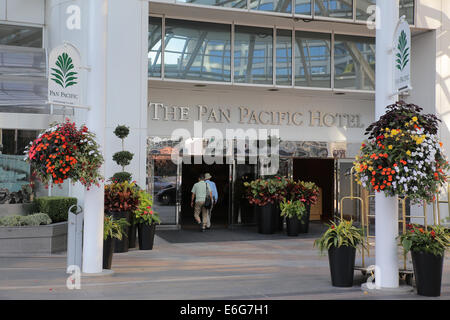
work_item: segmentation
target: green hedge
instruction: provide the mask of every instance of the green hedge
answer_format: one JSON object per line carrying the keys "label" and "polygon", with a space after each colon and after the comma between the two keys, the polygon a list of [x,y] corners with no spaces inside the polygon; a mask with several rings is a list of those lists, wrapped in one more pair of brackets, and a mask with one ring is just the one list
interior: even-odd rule
{"label": "green hedge", "polygon": [[50,197],[39,197],[34,200],[34,212],[46,213],[54,223],[60,222],[67,221],[68,217],[68,211],[71,206],[77,204],[77,198],[71,197],[52,196]]}

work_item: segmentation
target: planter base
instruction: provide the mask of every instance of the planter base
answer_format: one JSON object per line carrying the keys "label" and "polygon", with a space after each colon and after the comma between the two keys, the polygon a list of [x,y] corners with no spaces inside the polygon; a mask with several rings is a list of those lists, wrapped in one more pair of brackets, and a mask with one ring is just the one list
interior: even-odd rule
{"label": "planter base", "polygon": [[103,269],[102,272],[98,273],[81,273],[81,276],[84,277],[95,277],[108,276],[112,276],[114,273],[114,271],[109,269]]}
{"label": "planter base", "polygon": [[369,288],[366,282],[361,285],[361,290],[366,293],[368,294],[375,295],[394,295],[411,294],[414,292],[414,288],[411,286],[405,285],[401,285],[397,288],[378,288],[380,289],[374,288]]}

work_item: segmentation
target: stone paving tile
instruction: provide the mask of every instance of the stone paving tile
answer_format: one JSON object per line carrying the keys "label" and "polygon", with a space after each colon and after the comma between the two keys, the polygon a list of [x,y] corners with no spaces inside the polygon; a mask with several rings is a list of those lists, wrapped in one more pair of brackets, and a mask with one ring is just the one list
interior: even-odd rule
{"label": "stone paving tile", "polygon": [[[313,239],[287,238],[283,240],[229,241],[202,243],[171,243],[157,239],[154,250],[149,251],[131,250],[126,253],[115,254],[113,258],[114,275],[103,277],[82,277],[81,290],[68,290],[65,285],[67,275],[65,271],[66,259],[64,255],[45,257],[22,258],[16,257],[0,257],[0,299],[160,299],[164,300],[195,299],[278,299],[288,300],[311,299],[424,299],[412,293],[400,295],[380,295],[366,294],[360,289],[360,285],[365,279],[359,272],[355,272],[355,282],[352,288],[335,288],[331,286],[327,256],[319,254],[313,247]],[[446,258],[441,299],[450,299],[450,264]]]}

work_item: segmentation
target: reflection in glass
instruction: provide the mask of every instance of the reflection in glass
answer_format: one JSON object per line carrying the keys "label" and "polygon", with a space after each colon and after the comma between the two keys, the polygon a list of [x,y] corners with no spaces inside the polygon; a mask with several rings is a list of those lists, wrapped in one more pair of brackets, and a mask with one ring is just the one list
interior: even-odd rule
{"label": "reflection in glass", "polygon": [[273,41],[273,29],[265,28],[242,26],[236,26],[235,30],[234,75],[235,82],[242,83],[271,84],[273,83],[273,63],[272,59]]}
{"label": "reflection in glass", "polygon": [[331,35],[327,34],[295,31],[295,86],[312,87],[318,87],[331,88]]}
{"label": "reflection in glass", "polygon": [[369,17],[371,15],[375,13],[375,11],[370,11],[374,13],[369,14],[367,11],[370,6],[376,5],[376,0],[356,0],[356,18],[357,20],[366,21]]}
{"label": "reflection in glass", "polygon": [[338,18],[342,18],[351,19],[353,18],[353,0],[315,0],[315,15],[318,16]]}
{"label": "reflection in glass", "polygon": [[400,0],[399,3],[399,5],[400,17],[404,15],[406,16],[406,20],[407,20],[409,24],[413,25],[415,21],[414,20],[414,0]]}
{"label": "reflection in glass", "polygon": [[166,19],[165,50],[164,60],[165,66],[165,77],[169,78],[202,80],[217,81],[230,81],[231,59],[231,51],[230,47],[231,41],[231,25],[208,23],[182,20]]}
{"label": "reflection in glass", "polygon": [[285,30],[277,29],[276,48],[276,83],[279,85],[292,85],[292,30]]}
{"label": "reflection in glass", "polygon": [[0,24],[0,45],[17,46],[38,48],[42,48],[42,28],[32,27],[19,26],[9,25]]}
{"label": "reflection in glass", "polygon": [[340,35],[335,35],[335,51],[334,55],[335,73],[335,87],[338,88],[368,90],[374,90],[375,84],[375,40],[371,38],[360,37]]}
{"label": "reflection in glass", "polygon": [[267,11],[283,13],[291,13],[292,11],[292,4],[291,0],[250,0],[250,9],[263,11]]}
{"label": "reflection in glass", "polygon": [[247,0],[176,0],[176,2],[181,3],[188,3],[202,5],[217,6],[231,8],[241,8],[246,9],[247,7]]}
{"label": "reflection in glass", "polygon": [[233,182],[233,202],[232,200],[233,209],[232,224],[251,224],[256,223],[256,219],[255,212],[256,208],[254,205],[250,205],[248,200],[246,196],[246,188],[244,185],[245,182],[249,182],[255,180],[257,177],[257,166],[253,164],[236,164],[234,168],[235,168],[235,179]]}
{"label": "reflection in glass", "polygon": [[312,6],[311,4],[312,0],[295,0],[295,12],[296,14],[311,15],[311,10]]}
{"label": "reflection in glass", "polygon": [[162,19],[157,17],[149,17],[149,26],[148,49],[148,77],[161,77],[161,54],[162,46],[161,48],[162,43],[161,38],[162,40]]}

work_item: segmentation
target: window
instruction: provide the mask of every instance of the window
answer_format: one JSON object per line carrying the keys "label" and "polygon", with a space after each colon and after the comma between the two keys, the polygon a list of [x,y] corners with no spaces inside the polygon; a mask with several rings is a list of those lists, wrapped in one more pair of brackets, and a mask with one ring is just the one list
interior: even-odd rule
{"label": "window", "polygon": [[281,85],[292,85],[292,30],[284,30],[278,29],[276,39],[277,43],[276,48],[276,84]]}
{"label": "window", "polygon": [[0,45],[14,46],[29,47],[38,48],[42,48],[42,28],[32,27],[19,26],[9,25],[0,24]]}
{"label": "window", "polygon": [[412,25],[415,23],[414,18],[414,0],[399,0],[399,5],[400,17],[404,15],[406,16],[406,20]]}
{"label": "window", "polygon": [[162,43],[162,19],[157,17],[149,17],[149,26],[148,49],[148,71],[149,77],[161,77],[161,65]]}
{"label": "window", "polygon": [[316,17],[317,16],[338,18],[353,19],[353,0],[315,0],[315,4],[314,8]]}
{"label": "window", "polygon": [[217,81],[231,81],[231,27],[230,25],[170,19],[166,19],[165,38],[165,52],[164,57],[165,77],[169,78]]}
{"label": "window", "polygon": [[235,52],[234,63],[234,81],[238,83],[271,84],[273,83],[273,64],[272,60],[273,40],[273,29],[265,28],[241,26],[235,26],[235,43],[234,48]]}
{"label": "window", "polygon": [[331,35],[327,34],[296,31],[295,34],[295,86],[312,87],[316,87],[331,88]]}
{"label": "window", "polygon": [[202,5],[215,6],[231,8],[237,8],[246,9],[247,7],[247,0],[177,0],[178,3],[188,3]]}
{"label": "window", "polygon": [[312,4],[311,3],[312,0],[294,0],[295,2],[295,11],[293,11],[297,14],[307,15],[311,15]]}
{"label": "window", "polygon": [[345,89],[368,90],[374,90],[375,86],[375,38],[370,38],[340,35],[335,35],[334,55],[335,77],[335,87]]}
{"label": "window", "polygon": [[[414,24],[414,0],[399,0],[399,15],[400,17],[404,15],[406,16],[406,20],[412,25]],[[376,0],[356,0],[356,19],[362,21],[366,21],[369,17],[367,11],[370,6],[376,5]],[[370,15],[375,14],[373,10]]]}
{"label": "window", "polygon": [[292,5],[291,0],[250,0],[250,9],[265,11],[269,11],[283,13],[291,13],[292,11]]}
{"label": "window", "polygon": [[[356,20],[366,21],[369,17],[369,13],[367,12],[370,6],[376,5],[376,0],[356,0]],[[376,14],[374,10],[372,14]]]}

